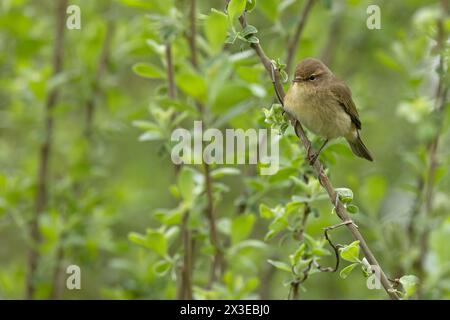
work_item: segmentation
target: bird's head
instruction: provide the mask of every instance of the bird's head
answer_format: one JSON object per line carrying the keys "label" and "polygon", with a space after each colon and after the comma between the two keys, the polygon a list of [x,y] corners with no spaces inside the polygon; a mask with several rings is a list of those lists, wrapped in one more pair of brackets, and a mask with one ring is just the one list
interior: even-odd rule
{"label": "bird's head", "polygon": [[314,58],[306,58],[298,63],[296,67],[293,82],[306,87],[317,86],[324,83],[330,79],[333,75],[329,68],[319,60]]}

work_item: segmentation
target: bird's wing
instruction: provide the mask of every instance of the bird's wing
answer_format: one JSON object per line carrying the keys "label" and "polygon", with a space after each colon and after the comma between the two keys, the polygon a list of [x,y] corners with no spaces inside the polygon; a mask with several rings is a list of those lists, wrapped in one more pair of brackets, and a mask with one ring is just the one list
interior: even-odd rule
{"label": "bird's wing", "polygon": [[345,112],[349,115],[352,121],[355,125],[357,129],[361,129],[361,122],[355,105],[352,99],[351,95],[351,91],[347,85],[342,81],[335,79],[338,81],[335,81],[331,84],[330,88],[333,95],[338,102],[343,108]]}

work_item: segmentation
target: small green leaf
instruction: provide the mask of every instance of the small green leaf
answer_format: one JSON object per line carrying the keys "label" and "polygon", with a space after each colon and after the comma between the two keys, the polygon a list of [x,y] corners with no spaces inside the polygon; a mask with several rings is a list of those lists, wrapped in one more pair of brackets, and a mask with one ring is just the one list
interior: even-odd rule
{"label": "small green leaf", "polygon": [[260,204],[259,208],[260,216],[265,219],[270,219],[274,217],[274,213],[273,212],[268,206],[264,204]]}
{"label": "small green leaf", "polygon": [[257,38],[257,37],[253,35],[251,36],[248,38],[247,37],[247,42],[256,44],[259,43],[259,38]]}
{"label": "small green leaf", "polygon": [[417,277],[413,275],[405,275],[400,278],[399,281],[402,285],[405,292],[405,294],[403,298],[406,299],[410,297],[416,292],[419,281],[418,277]]}
{"label": "small green leaf", "polygon": [[256,0],[247,0],[246,6],[245,10],[248,12],[251,12],[253,10],[256,5]]}
{"label": "small green leaf", "polygon": [[342,279],[346,279],[348,276],[357,265],[359,265],[359,263],[353,263],[342,269],[339,274]]}
{"label": "small green leaf", "polygon": [[231,226],[231,241],[233,245],[236,244],[242,240],[246,239],[252,231],[255,220],[255,216],[252,214],[245,214],[237,217],[233,219]]}
{"label": "small green leaf", "polygon": [[348,204],[346,208],[349,213],[353,214],[357,214],[359,212],[359,208],[355,205],[351,204]]}
{"label": "small green leaf", "polygon": [[170,269],[172,265],[169,261],[165,260],[160,260],[162,261],[158,261],[153,267],[153,271],[159,276],[163,276],[167,274],[167,273]]}
{"label": "small green leaf", "polygon": [[351,189],[345,188],[338,188],[335,190],[338,195],[340,202],[341,200],[344,204],[348,203],[351,203],[353,199],[353,193]]}
{"label": "small green leaf", "polygon": [[238,175],[242,172],[239,169],[230,167],[224,167],[216,169],[212,171],[211,172],[211,178],[215,179],[220,178],[227,175]]}
{"label": "small green leaf", "polygon": [[258,32],[258,30],[252,25],[248,25],[240,32],[241,36],[245,37],[251,34],[254,34]]}
{"label": "small green leaf", "polygon": [[290,272],[292,271],[290,266],[286,263],[280,261],[270,260],[270,259],[266,261],[276,268],[283,271]]}
{"label": "small green leaf", "polygon": [[360,262],[359,257],[359,241],[357,240],[346,246],[342,248],[340,248],[340,256],[345,260],[351,262]]}
{"label": "small green leaf", "polygon": [[204,101],[206,97],[207,89],[207,85],[204,78],[194,72],[187,71],[183,71],[176,75],[176,82],[179,88],[186,94],[197,99],[197,100]]}
{"label": "small green leaf", "polygon": [[195,185],[194,176],[194,171],[191,169],[187,167],[183,167],[178,177],[178,186],[181,196],[187,203],[191,203],[191,202],[193,198],[193,193]]}
{"label": "small green leaf", "polygon": [[162,70],[155,66],[151,64],[147,63],[137,63],[133,65],[132,69],[134,73],[142,77],[147,78],[161,79],[165,78],[165,74]]}
{"label": "small green leaf", "polygon": [[229,18],[231,23],[233,23],[235,19],[237,19],[243,12],[246,6],[247,2],[247,0],[231,0],[228,5],[228,12]]}
{"label": "small green leaf", "polygon": [[148,229],[145,236],[138,233],[132,232],[128,235],[129,240],[137,244],[145,247],[152,250],[156,253],[161,256],[165,256],[167,251],[167,240],[162,232],[156,230]]}
{"label": "small green leaf", "polygon": [[222,12],[212,9],[212,11],[205,20],[204,29],[206,37],[210,45],[214,52],[218,52],[222,47],[224,42],[227,35],[228,25],[227,15]]}

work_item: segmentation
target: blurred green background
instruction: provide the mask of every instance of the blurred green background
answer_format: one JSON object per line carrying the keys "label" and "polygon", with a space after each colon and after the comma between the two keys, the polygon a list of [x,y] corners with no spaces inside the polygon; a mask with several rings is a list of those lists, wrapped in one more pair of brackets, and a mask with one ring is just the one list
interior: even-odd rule
{"label": "blurred green background", "polygon": [[[272,125],[262,108],[271,109],[274,98],[271,80],[249,45],[249,37],[241,33],[232,44],[224,41],[242,30],[237,20],[225,15],[225,1],[195,0],[195,36],[197,64],[192,66],[192,0],[172,0],[68,1],[81,9],[81,30],[64,28],[61,72],[55,75],[52,67],[59,1],[2,0],[0,4],[0,299],[36,298],[91,299],[173,299],[186,297],[180,292],[186,247],[182,231],[188,232],[192,251],[192,289],[194,299],[286,299],[296,275],[291,273],[292,256],[304,242],[307,249],[300,260],[317,259],[324,265],[334,265],[334,254],[323,238],[323,228],[340,222],[311,172],[291,127],[280,139],[281,170],[275,176],[260,176],[255,166],[174,166],[170,158],[170,133],[176,127],[193,128],[193,121],[202,119],[206,127],[229,128],[268,128]],[[353,217],[385,272],[394,280],[406,275],[418,276],[420,285],[405,296],[406,286],[393,282],[406,299],[450,299],[450,182],[448,168],[450,160],[449,109],[447,98],[450,19],[447,1],[412,1],[313,0],[293,63],[307,57],[319,57],[350,86],[363,123],[362,136],[375,157],[373,164],[353,156],[344,141],[334,141],[321,156],[333,185],[353,190],[353,202],[360,210]],[[289,40],[293,37],[306,1],[284,0],[259,0],[247,2],[247,21],[259,31],[255,35],[269,57],[284,64]],[[361,268],[357,268],[344,280],[336,273],[311,272],[298,291],[299,299],[387,299],[384,290],[368,290]],[[37,178],[48,127],[44,119],[50,93],[57,91],[59,96],[49,114],[54,122],[47,179],[47,204],[42,212],[36,213]],[[214,218],[223,264],[216,277],[210,275],[217,248],[211,240],[211,221],[208,217],[209,201],[205,176],[211,174]],[[81,290],[66,290],[66,266],[74,264],[81,267]],[[369,30],[366,25],[368,5],[376,4],[381,10],[381,29]],[[168,98],[168,48],[170,46],[177,97]],[[29,250],[34,248],[38,256],[37,268],[31,274],[32,293],[27,295],[27,278],[30,274]],[[343,228],[332,232],[335,243],[351,244],[351,234]],[[306,205],[312,209],[305,227],[306,239],[296,239]],[[39,238],[32,236],[30,226],[37,216]],[[88,120],[89,106],[93,106],[94,116],[91,125]],[[310,134],[316,147],[321,140]],[[278,216],[281,227],[273,225]],[[349,263],[342,260],[340,270]]]}

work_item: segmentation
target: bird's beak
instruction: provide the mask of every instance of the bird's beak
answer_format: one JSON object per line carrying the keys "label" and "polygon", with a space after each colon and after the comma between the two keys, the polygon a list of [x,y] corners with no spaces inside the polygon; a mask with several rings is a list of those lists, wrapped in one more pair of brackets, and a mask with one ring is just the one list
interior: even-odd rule
{"label": "bird's beak", "polygon": [[294,83],[302,81],[302,78],[300,77],[295,77],[292,82]]}

